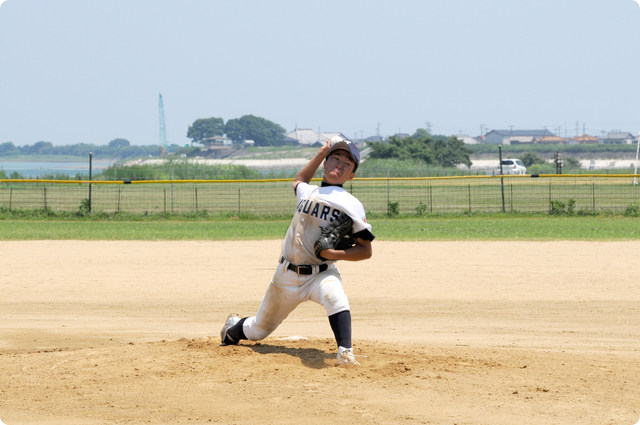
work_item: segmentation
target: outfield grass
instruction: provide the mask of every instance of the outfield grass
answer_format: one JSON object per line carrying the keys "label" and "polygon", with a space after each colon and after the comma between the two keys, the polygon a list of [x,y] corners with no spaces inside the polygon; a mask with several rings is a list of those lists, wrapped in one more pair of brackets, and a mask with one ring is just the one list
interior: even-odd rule
{"label": "outfield grass", "polygon": [[[494,214],[481,216],[436,216],[391,218],[383,217],[370,218],[374,233],[379,240],[421,241],[440,240],[618,240],[640,240],[640,218],[613,216],[563,216],[529,215]],[[71,219],[63,220],[6,219],[0,221],[0,240],[245,240],[280,239],[284,236],[290,219],[206,219],[186,220],[174,219],[160,220],[156,219],[144,220],[75,220]]]}

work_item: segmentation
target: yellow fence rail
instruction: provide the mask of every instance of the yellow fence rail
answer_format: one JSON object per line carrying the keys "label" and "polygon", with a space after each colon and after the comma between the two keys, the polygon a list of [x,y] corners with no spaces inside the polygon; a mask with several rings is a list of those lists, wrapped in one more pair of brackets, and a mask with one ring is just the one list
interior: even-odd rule
{"label": "yellow fence rail", "polygon": [[[640,205],[640,174],[588,174],[566,175],[539,175],[477,176],[358,178],[345,184],[345,188],[361,200],[368,212],[402,214],[493,212],[546,212],[558,208],[568,208],[575,212],[586,211],[622,211]],[[272,215],[290,214],[296,204],[289,179],[239,180],[156,180],[116,181],[1,179],[0,184],[0,208],[12,210],[21,209],[48,209],[54,211],[78,211],[81,207],[89,205],[92,212],[165,213],[179,214],[199,212],[231,214]]]}

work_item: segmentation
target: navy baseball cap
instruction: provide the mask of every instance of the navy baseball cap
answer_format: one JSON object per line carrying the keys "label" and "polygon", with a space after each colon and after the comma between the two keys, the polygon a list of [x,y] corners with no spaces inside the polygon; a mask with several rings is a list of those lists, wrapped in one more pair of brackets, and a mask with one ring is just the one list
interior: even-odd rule
{"label": "navy baseball cap", "polygon": [[358,167],[360,160],[360,155],[358,150],[355,144],[342,138],[343,137],[336,136],[331,139],[332,144],[325,158],[327,158],[334,152],[341,149],[347,151],[354,162],[354,173]]}

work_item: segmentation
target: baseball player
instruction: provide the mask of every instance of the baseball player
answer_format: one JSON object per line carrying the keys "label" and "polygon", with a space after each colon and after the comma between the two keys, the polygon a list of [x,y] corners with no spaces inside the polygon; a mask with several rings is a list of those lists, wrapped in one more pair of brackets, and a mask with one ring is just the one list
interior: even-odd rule
{"label": "baseball player", "polygon": [[[241,339],[260,340],[271,334],[300,303],[311,300],[324,306],[338,346],[337,360],[339,364],[359,364],[353,352],[350,305],[342,285],[341,276],[335,263],[339,260],[358,261],[370,258],[372,254],[372,242],[374,238],[371,225],[367,223],[364,209],[359,200],[342,188],[343,184],[354,178],[360,159],[359,151],[354,144],[337,136],[326,143],[297,175],[292,183],[294,191],[298,199],[298,204],[283,242],[279,263],[256,315],[242,318],[233,313],[229,315],[221,331],[221,345],[236,345]],[[320,242],[323,230],[344,217],[350,221],[353,245],[346,248],[328,248]],[[308,184],[321,164],[324,170],[321,186]]]}

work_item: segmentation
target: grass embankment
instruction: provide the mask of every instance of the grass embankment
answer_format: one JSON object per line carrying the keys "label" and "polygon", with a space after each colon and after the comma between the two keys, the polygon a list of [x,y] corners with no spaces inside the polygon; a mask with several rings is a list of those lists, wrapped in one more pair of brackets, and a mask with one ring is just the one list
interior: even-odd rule
{"label": "grass embankment", "polygon": [[[369,221],[373,226],[374,233],[379,240],[423,241],[436,240],[592,240],[640,240],[640,219],[631,217],[602,215],[598,216],[565,216],[493,214],[480,216],[459,216],[387,217],[370,217]],[[38,218],[0,219],[0,240],[202,240],[243,240],[282,239],[289,224],[290,218],[253,219],[221,218],[179,218],[175,217],[161,218],[154,217],[153,218],[98,219],[94,218],[72,219],[44,219]]]}

